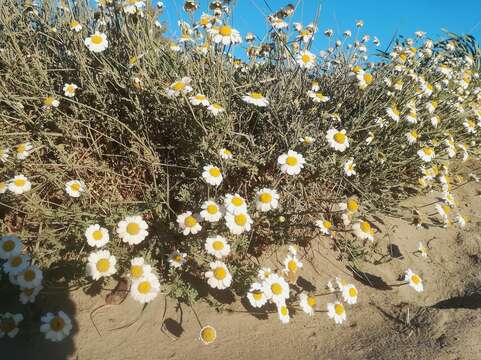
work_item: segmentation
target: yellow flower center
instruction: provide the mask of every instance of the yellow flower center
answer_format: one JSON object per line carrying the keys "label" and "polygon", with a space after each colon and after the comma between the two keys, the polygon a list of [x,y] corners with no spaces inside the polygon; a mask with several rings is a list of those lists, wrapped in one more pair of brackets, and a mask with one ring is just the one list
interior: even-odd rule
{"label": "yellow flower center", "polygon": [[430,147],[424,147],[423,150],[424,154],[426,154],[428,156],[432,155],[433,151]]}
{"label": "yellow flower center", "polygon": [[229,150],[228,149],[224,149],[223,152],[225,155],[232,155],[232,152]]}
{"label": "yellow flower center", "polygon": [[253,295],[254,300],[258,301],[262,299],[263,295],[262,291],[258,290],[256,290],[252,292],[252,297]]}
{"label": "yellow flower center", "polygon": [[55,99],[54,98],[49,96],[50,97],[47,97],[44,101],[44,105],[48,106],[52,106]]}
{"label": "yellow flower center", "polygon": [[309,63],[311,61],[311,57],[307,54],[303,54],[301,58],[302,62],[305,63]]}
{"label": "yellow flower center", "polygon": [[352,199],[348,199],[347,204],[347,209],[351,212],[355,212],[357,211],[359,206],[356,200],[351,198]]}
{"label": "yellow flower center", "polygon": [[0,331],[1,331],[7,334],[14,330],[16,328],[16,324],[13,318],[7,317],[9,318],[4,318],[1,320],[0,321]]}
{"label": "yellow flower center", "polygon": [[202,95],[196,95],[195,98],[197,100],[202,101],[206,99],[206,96]]}
{"label": "yellow flower center", "polygon": [[245,214],[239,214],[235,216],[235,223],[240,226],[244,226],[247,222],[247,218]]}
{"label": "yellow flower center", "polygon": [[33,281],[35,279],[36,275],[34,271],[30,269],[27,269],[23,274],[23,278],[27,281]]}
{"label": "yellow flower center", "polygon": [[5,252],[9,252],[13,250],[15,247],[15,242],[12,240],[8,240],[3,243],[2,247]]}
{"label": "yellow flower center", "polygon": [[298,163],[298,161],[296,157],[294,156],[288,156],[286,160],[286,164],[290,166],[296,166]]}
{"label": "yellow flower center", "polygon": [[411,281],[416,285],[420,284],[421,280],[421,279],[418,275],[414,274],[411,277]]}
{"label": "yellow flower center", "polygon": [[28,296],[31,296],[33,293],[34,289],[32,288],[25,288],[21,290],[24,291],[22,292]]}
{"label": "yellow flower center", "polygon": [[212,215],[216,214],[218,212],[218,208],[217,205],[213,204],[209,204],[206,209],[209,214]]}
{"label": "yellow flower center", "polygon": [[195,217],[191,215],[185,218],[184,223],[186,227],[190,228],[194,227],[197,223],[197,221]]}
{"label": "yellow flower center", "polygon": [[263,97],[264,96],[260,93],[256,92],[252,92],[251,94],[250,92],[250,97],[254,99],[262,99]]}
{"label": "yellow flower center", "polygon": [[231,30],[233,29],[226,25],[224,25],[220,27],[219,30],[220,35],[225,36],[229,36],[231,35],[233,31]]}
{"label": "yellow flower center", "polygon": [[22,187],[26,184],[26,180],[21,178],[14,180],[14,184],[18,187]]}
{"label": "yellow flower center", "polygon": [[216,333],[215,329],[209,326],[207,326],[201,330],[201,339],[206,343],[212,343],[216,338]]}
{"label": "yellow flower center", "polygon": [[282,306],[280,310],[280,311],[283,316],[287,316],[288,314],[288,310],[286,306]]}
{"label": "yellow flower center", "polygon": [[52,330],[57,332],[60,331],[64,328],[65,324],[65,322],[63,318],[59,316],[55,316],[50,322],[50,327]]}
{"label": "yellow flower center", "polygon": [[224,247],[224,243],[221,241],[214,241],[212,245],[214,250],[219,251],[223,249]]}
{"label": "yellow flower center", "polygon": [[288,269],[292,272],[296,272],[298,268],[297,263],[295,260],[290,260],[288,263]]}
{"label": "yellow flower center", "polygon": [[79,22],[75,20],[72,20],[70,23],[70,27],[73,28],[77,27],[79,24]]}
{"label": "yellow flower center", "polygon": [[102,232],[99,230],[95,230],[92,234],[93,239],[97,241],[101,240],[103,236]]}
{"label": "yellow flower center", "polygon": [[16,257],[12,257],[9,262],[10,262],[10,266],[13,267],[17,267],[22,264],[22,258],[19,256],[14,256]]}
{"label": "yellow flower center", "polygon": [[18,144],[17,150],[16,148],[17,153],[22,153],[26,151],[26,145],[24,144],[20,144],[19,146]]}
{"label": "yellow flower center", "polygon": [[151,290],[151,286],[150,282],[146,281],[143,281],[139,283],[137,289],[140,294],[147,294]]}
{"label": "yellow flower center", "polygon": [[[221,105],[217,103],[213,103],[212,106],[213,108],[218,109],[223,109],[222,105]],[[226,153],[225,150],[224,153]]]}
{"label": "yellow flower center", "polygon": [[316,298],[312,296],[309,296],[307,299],[307,304],[311,307],[312,307],[316,306],[317,302]]}
{"label": "yellow flower center", "polygon": [[100,45],[103,41],[103,40],[102,36],[98,35],[99,34],[96,34],[92,35],[90,39],[91,43],[93,43],[95,45]]}
{"label": "yellow flower center", "polygon": [[172,88],[176,91],[182,91],[186,86],[184,82],[178,81],[179,82],[175,82],[172,86]]}
{"label": "yellow flower center", "polygon": [[282,286],[278,283],[273,283],[271,286],[271,290],[274,295],[280,295],[282,292]]}
{"label": "yellow flower center", "polygon": [[68,93],[74,93],[75,91],[75,87],[73,85],[69,84],[68,86],[67,84],[66,91]]}
{"label": "yellow flower center", "polygon": [[362,70],[360,66],[357,65],[353,67],[352,70],[353,72],[357,74],[358,73]]}
{"label": "yellow flower center", "polygon": [[129,223],[127,226],[126,230],[128,234],[133,236],[138,234],[140,232],[140,228],[139,224],[135,223]]}
{"label": "yellow flower center", "polygon": [[335,313],[340,316],[341,315],[344,313],[344,308],[342,304],[336,304],[335,307]]}
{"label": "yellow flower center", "polygon": [[357,295],[357,290],[353,287],[351,287],[348,292],[350,297],[356,297]]}
{"label": "yellow flower center", "polygon": [[242,198],[238,197],[233,197],[231,201],[231,202],[233,205],[238,207],[243,205],[244,204],[244,200]]}
{"label": "yellow flower center", "polygon": [[178,263],[182,262],[183,259],[181,255],[175,255],[173,259],[174,261]]}
{"label": "yellow flower center", "polygon": [[416,139],[418,136],[418,134],[416,130],[412,130],[410,133],[412,137]]}
{"label": "yellow flower center", "polygon": [[101,259],[96,263],[96,269],[100,272],[102,273],[107,272],[110,267],[110,263],[109,259],[105,258]]}
{"label": "yellow flower center", "polygon": [[219,177],[221,174],[221,172],[219,168],[215,167],[214,167],[209,170],[209,174],[214,177]]}
{"label": "yellow flower center", "polygon": [[221,267],[219,267],[214,270],[214,277],[218,280],[222,280],[227,276],[227,272],[226,272],[225,268]]}
{"label": "yellow flower center", "polygon": [[70,186],[73,191],[77,192],[81,189],[81,185],[79,183],[75,182],[76,183],[71,184],[71,186]]}
{"label": "yellow flower center", "polygon": [[271,202],[272,200],[272,195],[270,193],[264,192],[266,193],[262,193],[259,197],[260,202],[264,203],[266,204]]}
{"label": "yellow flower center", "polygon": [[138,278],[142,276],[144,272],[143,271],[143,267],[140,265],[132,265],[130,270],[132,278]]}
{"label": "yellow flower center", "polygon": [[369,73],[365,73],[363,77],[364,81],[368,84],[370,84],[373,80],[373,76]]}
{"label": "yellow flower center", "polygon": [[330,229],[332,226],[332,222],[328,220],[324,220],[323,222],[323,226],[327,229]]}
{"label": "yellow flower center", "polygon": [[365,233],[369,233],[371,229],[371,225],[368,222],[364,221],[360,223],[360,229]]}
{"label": "yellow flower center", "polygon": [[346,135],[345,134],[341,132],[337,132],[334,136],[334,139],[337,143],[342,144],[344,143],[346,139]]}

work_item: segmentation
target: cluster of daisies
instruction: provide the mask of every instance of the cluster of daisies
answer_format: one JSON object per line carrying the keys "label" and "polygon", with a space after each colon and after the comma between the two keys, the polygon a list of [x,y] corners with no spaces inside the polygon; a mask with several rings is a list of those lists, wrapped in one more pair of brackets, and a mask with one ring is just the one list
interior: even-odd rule
{"label": "cluster of daisies", "polygon": [[[111,276],[117,272],[117,260],[115,256],[111,254],[109,250],[105,249],[110,240],[110,235],[108,229],[98,224],[94,224],[87,227],[85,234],[86,240],[89,246],[100,249],[90,253],[87,260],[86,271],[87,275],[96,281],[102,278],[106,278]],[[133,299],[141,303],[147,303],[153,300],[157,296],[160,291],[160,281],[152,266],[147,263],[143,257],[136,257],[130,260],[130,267],[128,275],[131,280],[130,294]],[[148,225],[139,214],[131,216],[127,216],[117,224],[116,231],[117,236],[125,243],[132,246],[137,245],[144,241],[148,234]]]}
{"label": "cluster of daisies", "polygon": [[[22,304],[26,304],[35,302],[37,296],[42,289],[43,273],[41,269],[33,263],[30,255],[25,253],[22,242],[19,238],[13,235],[5,235],[0,238],[0,261],[3,262],[2,267],[3,273],[7,274],[11,284],[18,287],[20,291],[19,299]],[[72,324],[70,319],[62,310],[57,313],[46,313],[41,319],[40,331],[45,334],[45,338],[55,342],[60,341],[70,334],[72,328]],[[11,338],[15,337],[19,331],[19,324],[23,320],[23,316],[20,312],[15,314],[7,312],[0,315],[0,338],[7,336]]]}

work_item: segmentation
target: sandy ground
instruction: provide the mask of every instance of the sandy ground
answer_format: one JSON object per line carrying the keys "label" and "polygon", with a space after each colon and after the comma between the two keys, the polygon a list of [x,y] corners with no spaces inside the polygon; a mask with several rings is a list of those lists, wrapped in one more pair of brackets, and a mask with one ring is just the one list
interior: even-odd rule
{"label": "sandy ground", "polygon": [[[142,307],[128,297],[121,305],[108,305],[96,311],[93,318],[102,336],[96,331],[90,319],[90,313],[104,303],[107,291],[93,297],[80,290],[69,293],[54,292],[40,299],[42,309],[53,310],[64,308],[74,319],[73,335],[62,344],[47,343],[35,329],[13,341],[0,341],[1,352],[5,359],[78,359],[82,360],[155,359],[436,359],[481,359],[481,199],[478,195],[481,184],[470,183],[454,191],[463,212],[471,217],[471,222],[462,230],[456,227],[445,229],[438,227],[418,228],[404,219],[382,216],[383,224],[375,221],[380,231],[376,236],[384,252],[393,243],[397,257],[388,262],[376,265],[369,263],[358,264],[363,271],[372,275],[371,284],[379,288],[379,283],[392,284],[398,283],[398,276],[410,267],[424,278],[424,293],[417,293],[407,286],[381,290],[354,279],[343,263],[336,260],[336,255],[325,238],[315,242],[309,249],[304,249],[301,277],[322,292],[328,279],[340,276],[356,284],[360,291],[359,304],[348,308],[348,321],[342,325],[336,325],[322,312],[310,317],[299,311],[294,313],[290,323],[284,326],[274,313],[264,316],[248,313],[238,297],[225,306],[233,311],[220,313],[205,304],[196,304],[195,310],[202,325],[210,324],[217,329],[218,339],[213,345],[205,346],[198,340],[199,324],[191,308],[160,296],[141,313]],[[414,198],[402,203],[406,206],[431,204],[439,194],[433,193],[428,196]],[[425,259],[415,253],[420,240],[429,243],[429,257]],[[331,300],[334,294],[321,298],[321,310]],[[434,214],[434,204],[421,208],[427,214]],[[272,267],[281,267],[273,255],[269,260]],[[286,249],[279,249],[279,259],[286,253]]]}

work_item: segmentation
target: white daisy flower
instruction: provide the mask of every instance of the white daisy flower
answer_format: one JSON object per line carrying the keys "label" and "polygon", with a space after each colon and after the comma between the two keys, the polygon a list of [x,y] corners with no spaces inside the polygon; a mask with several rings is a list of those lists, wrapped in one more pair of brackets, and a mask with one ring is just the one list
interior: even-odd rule
{"label": "white daisy flower", "polygon": [[237,44],[242,42],[242,39],[240,35],[239,31],[225,24],[221,26],[215,26],[211,27],[208,31],[211,36],[213,40],[216,44],[220,43],[224,45]]}
{"label": "white daisy flower", "polygon": [[346,313],[343,304],[338,301],[335,301],[337,302],[327,304],[327,309],[328,313],[327,314],[329,318],[334,320],[336,324],[342,324],[342,322],[346,321]]}
{"label": "white daisy flower", "polygon": [[215,235],[207,238],[205,244],[205,249],[207,253],[214,256],[218,259],[220,259],[229,255],[231,250],[230,246],[225,238],[219,235]]}
{"label": "white daisy flower", "polygon": [[222,159],[226,160],[234,158],[232,153],[229,149],[223,148],[219,150],[219,154]]}
{"label": "white daisy flower", "polygon": [[131,289],[130,293],[133,299],[139,302],[144,304],[149,302],[153,300],[158,294],[160,290],[160,283],[157,277],[153,273],[149,272],[138,278],[135,278],[132,282]]}
{"label": "white daisy flower", "polygon": [[76,90],[78,87],[76,84],[72,83],[66,83],[63,88],[64,94],[67,97],[74,97],[76,92]]}
{"label": "white daisy flower", "polygon": [[435,154],[434,150],[430,147],[428,145],[417,151],[418,156],[425,162],[429,162],[433,160],[435,156]]}
{"label": "white daisy flower", "polygon": [[85,236],[89,245],[93,247],[97,247],[99,248],[105,245],[109,242],[109,234],[107,229],[102,227],[98,224],[96,224],[88,226],[85,232]]}
{"label": "white daisy flower", "polygon": [[272,270],[270,268],[264,267],[260,269],[258,273],[258,278],[262,281],[266,280],[272,273]]}
{"label": "white daisy flower", "polygon": [[151,273],[152,271],[152,267],[148,264],[145,261],[143,257],[134,257],[130,262],[131,264],[129,274],[130,278],[134,279],[138,279],[147,275]]}
{"label": "white daisy flower", "polygon": [[10,149],[6,148],[4,148],[0,147],[0,162],[5,163],[8,159],[10,153]]}
{"label": "white daisy flower", "polygon": [[218,167],[211,165],[206,165],[208,166],[204,166],[202,176],[207,183],[211,185],[216,186],[220,185],[223,179],[223,176],[221,171]]}
{"label": "white daisy flower", "polygon": [[262,212],[266,212],[270,210],[278,208],[278,201],[280,197],[276,190],[267,188],[264,188],[256,192],[256,209]]}
{"label": "white daisy flower", "polygon": [[168,261],[170,266],[174,268],[180,268],[186,261],[187,254],[186,253],[182,253],[177,250],[176,250],[169,255]]}
{"label": "white daisy flower", "polygon": [[263,287],[260,283],[256,282],[252,284],[251,285],[250,289],[247,294],[247,298],[249,301],[252,307],[256,308],[260,308],[261,307],[267,303],[267,299],[264,293],[263,292]]}
{"label": "white daisy flower", "polygon": [[210,105],[209,101],[205,95],[201,94],[197,94],[197,95],[190,97],[189,100],[190,101],[192,105],[198,106],[201,105],[205,107],[207,107]]}
{"label": "white daisy flower", "polygon": [[433,114],[436,109],[438,105],[438,102],[435,100],[430,100],[432,101],[428,101],[425,105],[426,110],[431,114]]}
{"label": "white daisy flower", "polygon": [[85,192],[85,185],[83,181],[81,180],[70,180],[72,181],[68,181],[65,185],[65,189],[68,195],[74,198],[76,198],[80,197],[83,192]]}
{"label": "white daisy flower", "polygon": [[266,107],[269,103],[269,102],[261,93],[257,92],[251,92],[242,97],[242,100],[246,102],[247,103],[255,105],[259,107]]}
{"label": "white daisy flower", "polygon": [[434,128],[438,128],[437,127],[441,121],[441,120],[440,116],[436,115],[435,115],[430,118],[431,123]]}
{"label": "white daisy flower", "polygon": [[42,108],[43,110],[47,110],[53,108],[57,108],[59,105],[60,104],[58,100],[52,96],[49,96],[44,99]]}
{"label": "white daisy flower", "polygon": [[320,230],[323,234],[328,235],[330,234],[332,226],[333,226],[332,222],[328,220],[317,220],[315,223],[317,227],[319,227]]}
{"label": "white daisy flower", "polygon": [[212,343],[216,340],[216,331],[213,327],[208,325],[208,326],[203,327],[200,331],[199,337],[202,342],[206,345],[208,345]]}
{"label": "white daisy flower", "polygon": [[32,144],[29,142],[25,142],[27,143],[22,143],[16,146],[15,150],[16,154],[16,158],[20,160],[24,160],[25,159],[30,155],[31,151],[33,148]]}
{"label": "white daisy flower", "polygon": [[48,313],[44,316],[41,317],[41,322],[40,331],[45,334],[45,338],[54,342],[58,342],[61,341],[69,335],[72,329],[72,323],[70,319],[63,311],[59,311],[56,315],[52,313]]}
{"label": "white daisy flower", "polygon": [[343,167],[345,175],[349,177],[357,174],[354,168],[355,168],[356,164],[354,163],[352,158],[351,158],[344,163]]}
{"label": "white daisy flower", "polygon": [[228,212],[225,216],[227,226],[232,234],[237,235],[241,234],[247,231],[247,232],[251,230],[251,225],[253,221],[250,216],[246,213],[240,213],[236,215],[232,214],[233,213]]}
{"label": "white daisy flower", "polygon": [[420,253],[422,257],[427,258],[428,254],[427,255],[428,249],[422,242],[419,242],[418,246],[418,250]]}
{"label": "white daisy flower", "polygon": [[409,144],[413,144],[416,143],[419,136],[416,130],[414,129],[406,133],[406,137]]}
{"label": "white daisy flower", "polygon": [[208,106],[208,110],[215,116],[216,116],[224,112],[225,110],[223,106],[217,103],[214,103]]}
{"label": "white daisy flower", "polygon": [[227,211],[228,212],[235,215],[248,212],[247,211],[247,204],[244,198],[243,198],[238,194],[237,193],[233,195],[231,194],[226,194],[225,196],[224,205]]}
{"label": "white daisy flower", "polygon": [[284,265],[286,272],[296,273],[303,265],[302,262],[299,261],[295,255],[289,254],[288,254],[284,260]]}
{"label": "white daisy flower", "polygon": [[423,283],[421,278],[410,269],[409,268],[406,272],[404,280],[413,288],[418,292],[422,292],[423,290]]}
{"label": "white daisy flower", "polygon": [[305,162],[303,155],[292,150],[287,151],[289,152],[283,154],[278,157],[278,163],[281,167],[281,171],[290,175],[298,175],[304,166]]}
{"label": "white daisy flower", "polygon": [[348,284],[341,287],[342,294],[344,301],[351,305],[357,303],[358,293],[358,291],[356,287],[352,284]]}
{"label": "white daisy flower", "polygon": [[177,216],[177,222],[179,226],[181,232],[186,236],[190,234],[195,234],[199,232],[202,228],[199,222],[200,220],[198,215],[194,214],[193,215],[191,211],[187,211],[187,212],[181,214]]}
{"label": "white daisy flower", "polygon": [[308,97],[312,99],[312,101],[316,102],[317,103],[324,103],[329,101],[330,99],[330,97],[323,94],[319,92],[314,92],[316,91],[309,90],[307,93]]}
{"label": "white daisy flower", "polygon": [[310,316],[314,315],[317,305],[317,300],[314,296],[310,296],[305,293],[301,293],[300,296],[300,305],[303,311]]}
{"label": "white daisy flower", "polygon": [[19,300],[22,304],[33,303],[35,302],[36,298],[39,293],[43,288],[43,287],[44,286],[40,285],[34,288],[21,288],[20,294],[19,296]]}
{"label": "white daisy flower", "polygon": [[43,274],[41,270],[35,265],[29,265],[26,269],[17,276],[16,280],[18,284],[21,288],[34,288],[41,285],[43,278]]}
{"label": "white daisy flower", "polygon": [[355,235],[355,236],[362,240],[369,239],[367,240],[373,241],[374,239],[374,231],[371,226],[369,222],[365,221],[361,221],[354,223],[352,227]]}
{"label": "white daisy flower", "polygon": [[336,129],[332,128],[327,131],[326,138],[330,146],[335,150],[340,152],[344,152],[349,146],[349,140],[347,136],[346,135],[346,130],[342,129],[343,130],[339,131]]}
{"label": "white daisy flower", "polygon": [[182,94],[186,95],[186,94],[190,93],[193,89],[190,85],[191,81],[191,77],[184,77],[180,80],[178,80],[173,83],[168,87],[165,89],[167,97],[176,97]]}
{"label": "white daisy flower", "polygon": [[471,134],[475,134],[476,132],[476,122],[472,119],[467,118],[463,123],[463,125],[468,133]]}
{"label": "white daisy flower", "polygon": [[16,175],[13,179],[9,180],[8,183],[7,187],[9,191],[13,192],[14,194],[18,195],[22,194],[31,190],[31,182],[23,175]]}
{"label": "white daisy flower", "polygon": [[5,235],[0,238],[0,259],[6,260],[12,257],[20,255],[22,251],[23,247],[21,240],[17,237],[13,235]]}
{"label": "white daisy flower", "polygon": [[215,202],[211,200],[208,200],[203,203],[201,207],[202,211],[201,210],[200,215],[205,221],[212,222],[216,222],[220,220],[222,218],[223,214],[223,209]]}
{"label": "white daisy flower", "polygon": [[310,69],[314,68],[316,64],[316,57],[314,54],[307,50],[302,50],[297,56],[296,61],[300,68],[309,70]]}
{"label": "white daisy flower", "polygon": [[310,145],[314,143],[315,142],[315,138],[310,136],[307,136],[299,138],[299,140],[302,144],[306,145]]}
{"label": "white daisy flower", "polygon": [[386,112],[389,117],[394,121],[397,123],[400,119],[400,112],[398,109],[397,105],[393,103],[390,107],[386,108]]}
{"label": "white daisy flower", "polygon": [[27,255],[17,254],[19,255],[10,256],[3,265],[3,271],[7,274],[17,275],[25,270],[29,265],[30,261],[30,257]]}
{"label": "white daisy flower", "polygon": [[263,285],[263,291],[266,297],[273,302],[277,304],[281,304],[285,302],[285,300],[289,298],[289,287],[288,283],[284,279],[284,278],[276,274],[270,274],[268,278],[264,280]]}
{"label": "white daisy flower", "polygon": [[82,26],[77,20],[73,19],[70,22],[69,27],[70,25],[70,30],[77,32],[79,32],[81,31],[83,27]]}
{"label": "white daisy flower", "polygon": [[142,242],[148,235],[148,225],[139,214],[134,216],[128,216],[123,220],[118,223],[116,231],[118,235],[122,240],[122,241],[131,245],[136,245]]}
{"label": "white daisy flower", "polygon": [[281,303],[276,303],[279,317],[280,321],[284,324],[285,324],[289,323],[290,319],[289,311],[284,301]]}
{"label": "white daisy flower", "polygon": [[102,52],[108,48],[109,42],[108,42],[106,34],[99,32],[95,32],[94,34],[84,40],[84,43],[88,48],[91,52],[98,53]]}
{"label": "white daisy flower", "polygon": [[229,271],[224,263],[220,261],[216,261],[209,264],[210,270],[205,273],[205,276],[210,287],[220,289],[220,290],[228,288],[231,285],[232,277]]}
{"label": "white daisy flower", "polygon": [[112,275],[116,273],[116,267],[115,269],[116,262],[116,258],[107,250],[99,250],[99,251],[91,253],[88,258],[88,262],[86,268],[87,275],[93,278],[93,280],[97,280],[103,277],[107,277]]}
{"label": "white daisy flower", "polygon": [[19,324],[24,318],[22,314],[18,313],[14,314],[8,312],[0,315],[0,338],[7,336],[13,338],[18,334],[19,330]]}

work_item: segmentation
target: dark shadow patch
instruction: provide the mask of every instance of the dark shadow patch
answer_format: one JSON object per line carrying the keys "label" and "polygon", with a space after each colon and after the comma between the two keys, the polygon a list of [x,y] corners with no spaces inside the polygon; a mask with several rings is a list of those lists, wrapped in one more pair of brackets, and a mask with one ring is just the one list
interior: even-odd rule
{"label": "dark shadow patch", "polygon": [[100,294],[102,290],[104,282],[104,279],[102,278],[98,280],[93,282],[87,287],[86,286],[83,290],[85,294],[90,296],[92,297],[96,296]]}
{"label": "dark shadow patch", "polygon": [[162,330],[167,332],[176,337],[180,337],[184,330],[181,324],[177,321],[171,318],[166,318],[168,319],[165,319],[162,325]]}
{"label": "dark shadow patch", "polygon": [[402,259],[403,257],[398,245],[394,244],[388,244],[387,249],[391,257],[394,258]]}
{"label": "dark shadow patch", "polygon": [[268,318],[268,314],[266,310],[264,310],[265,306],[262,308],[256,308],[252,307],[246,296],[242,297],[240,302],[250,315],[251,315],[260,320],[267,320]]}
{"label": "dark shadow patch", "polygon": [[375,288],[379,290],[392,290],[392,287],[387,284],[381,277],[362,271],[349,265],[345,267],[352,272],[354,279],[355,279],[365,285]]}
{"label": "dark shadow patch", "polygon": [[481,294],[476,293],[470,295],[453,297],[449,299],[443,300],[431,306],[432,308],[441,309],[460,309],[458,308],[467,309],[481,309]]}
{"label": "dark shadow patch", "polygon": [[316,290],[316,288],[312,283],[301,276],[299,276],[297,280],[297,285],[305,291],[310,292],[315,292]]}

